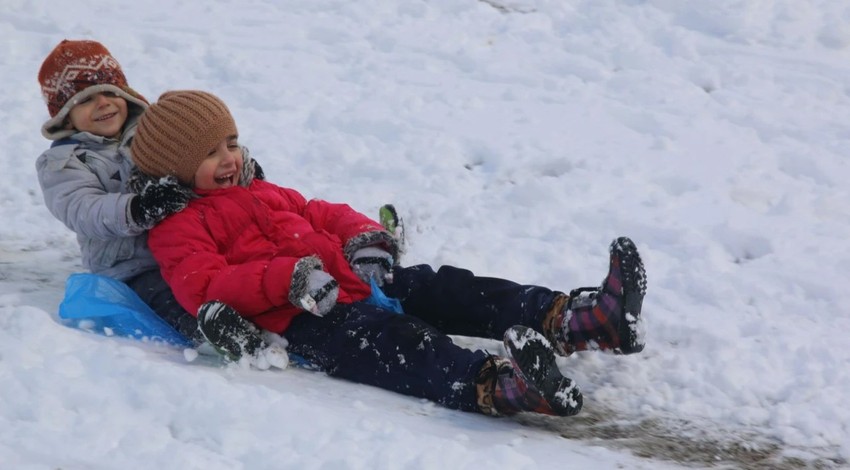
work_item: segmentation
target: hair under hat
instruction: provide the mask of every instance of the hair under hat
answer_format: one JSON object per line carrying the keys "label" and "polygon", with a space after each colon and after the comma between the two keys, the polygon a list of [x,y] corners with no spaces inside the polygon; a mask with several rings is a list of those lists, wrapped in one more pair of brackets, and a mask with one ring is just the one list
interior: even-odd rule
{"label": "hair under hat", "polygon": [[54,140],[70,135],[75,131],[64,129],[64,122],[67,115],[74,106],[84,99],[97,93],[112,92],[144,110],[148,104],[144,97],[129,87],[120,65],[107,49],[100,42],[87,40],[66,40],[59,43],[44,60],[38,74],[41,91],[51,117],[42,125],[42,133],[46,138]]}
{"label": "hair under hat", "polygon": [[223,140],[231,136],[237,135],[237,127],[229,110],[223,101],[214,95],[206,92],[193,90],[168,91],[161,95],[156,103],[151,104],[140,119],[131,148],[134,162],[144,173],[158,178],[169,175],[173,175],[184,184],[191,185],[194,175],[211,150]]}

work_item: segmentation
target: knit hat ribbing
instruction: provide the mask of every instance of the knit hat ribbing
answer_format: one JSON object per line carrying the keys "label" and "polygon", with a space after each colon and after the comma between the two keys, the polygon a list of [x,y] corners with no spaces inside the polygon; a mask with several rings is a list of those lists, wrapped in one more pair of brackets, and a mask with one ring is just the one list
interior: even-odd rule
{"label": "knit hat ribbing", "polygon": [[236,124],[225,103],[217,97],[207,92],[193,90],[168,91],[146,110],[140,119],[131,148],[134,162],[144,173],[158,178],[168,175],[174,175],[184,184],[191,185],[196,171],[209,154],[222,140],[237,134]]}
{"label": "knit hat ribbing", "polygon": [[58,139],[74,133],[63,129],[64,119],[73,107],[86,98],[97,93],[112,92],[143,109],[149,105],[144,97],[129,87],[120,65],[107,49],[100,42],[85,40],[66,40],[59,43],[44,60],[38,74],[38,81],[51,118],[42,125],[42,134],[49,139]]}

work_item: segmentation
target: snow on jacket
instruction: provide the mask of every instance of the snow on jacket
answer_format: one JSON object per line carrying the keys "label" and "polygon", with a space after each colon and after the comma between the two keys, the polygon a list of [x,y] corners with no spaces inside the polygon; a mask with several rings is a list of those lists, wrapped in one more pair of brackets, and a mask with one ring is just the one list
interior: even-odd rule
{"label": "snow on jacket", "polygon": [[359,279],[350,268],[345,253],[375,239],[371,234],[386,234],[380,224],[357,212],[347,205],[315,200],[308,201],[297,191],[256,179],[243,186],[207,191],[195,190],[202,197],[191,200],[187,208],[169,217],[150,230],[149,245],[177,299],[186,310],[196,314],[201,304],[211,300],[218,300],[228,304],[262,328],[279,333],[284,331],[294,316],[305,312],[288,301],[294,271],[299,260],[314,256],[320,259],[323,268],[340,283],[338,303],[349,303],[362,300],[370,295],[370,287]]}
{"label": "snow on jacket", "polygon": [[120,140],[97,136],[87,132],[77,132],[69,137],[68,143],[58,142],[39,156],[36,162],[37,173],[46,206],[50,212],[76,234],[81,251],[83,265],[92,272],[122,280],[126,280],[140,273],[156,268],[155,260],[147,247],[145,229],[134,222],[130,213],[130,201],[134,195],[129,192],[125,183],[133,167],[129,147],[135,132],[136,122],[142,110],[133,105]]}

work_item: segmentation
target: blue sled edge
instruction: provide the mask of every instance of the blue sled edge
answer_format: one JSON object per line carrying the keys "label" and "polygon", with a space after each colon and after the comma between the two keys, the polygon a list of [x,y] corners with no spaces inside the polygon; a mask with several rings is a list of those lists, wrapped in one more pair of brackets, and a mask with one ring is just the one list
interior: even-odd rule
{"label": "blue sled edge", "polygon": [[64,325],[107,336],[127,337],[139,340],[159,341],[178,347],[193,347],[191,341],[165,322],[128,286],[122,282],[105,276],[89,273],[75,273],[70,275],[66,281],[65,295],[59,306],[59,317]]}

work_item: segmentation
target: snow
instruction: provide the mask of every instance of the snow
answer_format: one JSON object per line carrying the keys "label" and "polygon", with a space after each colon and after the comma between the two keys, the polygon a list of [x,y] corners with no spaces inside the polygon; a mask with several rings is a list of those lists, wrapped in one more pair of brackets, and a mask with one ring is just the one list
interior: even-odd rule
{"label": "snow", "polygon": [[[677,468],[718,465],[727,468],[850,467],[850,292],[846,287],[850,262],[850,162],[850,3],[838,0],[682,1],[660,0],[410,0],[405,2],[320,0],[193,0],[130,2],[4,0],[0,15],[0,149],[0,222],[0,469],[52,469],[491,468]],[[48,116],[35,79],[43,57],[63,38],[100,39],[122,64],[132,86],[152,101],[167,89],[198,88],[216,93],[230,105],[244,142],[272,181],[330,201],[343,201],[377,218],[378,206],[391,201],[405,220],[408,245],[404,263],[454,264],[487,275],[565,290],[599,283],[606,271],[608,242],[623,234],[635,240],[647,267],[648,291],[644,307],[647,348],[641,354],[625,357],[589,352],[562,359],[558,366],[583,389],[585,408],[577,418],[499,419],[448,410],[427,402],[301,370],[255,371],[152,344],[86,334],[55,322],[66,276],[81,269],[75,237],[44,209],[33,161],[49,144],[38,131]],[[496,342],[457,337],[461,344],[497,350]]]}

